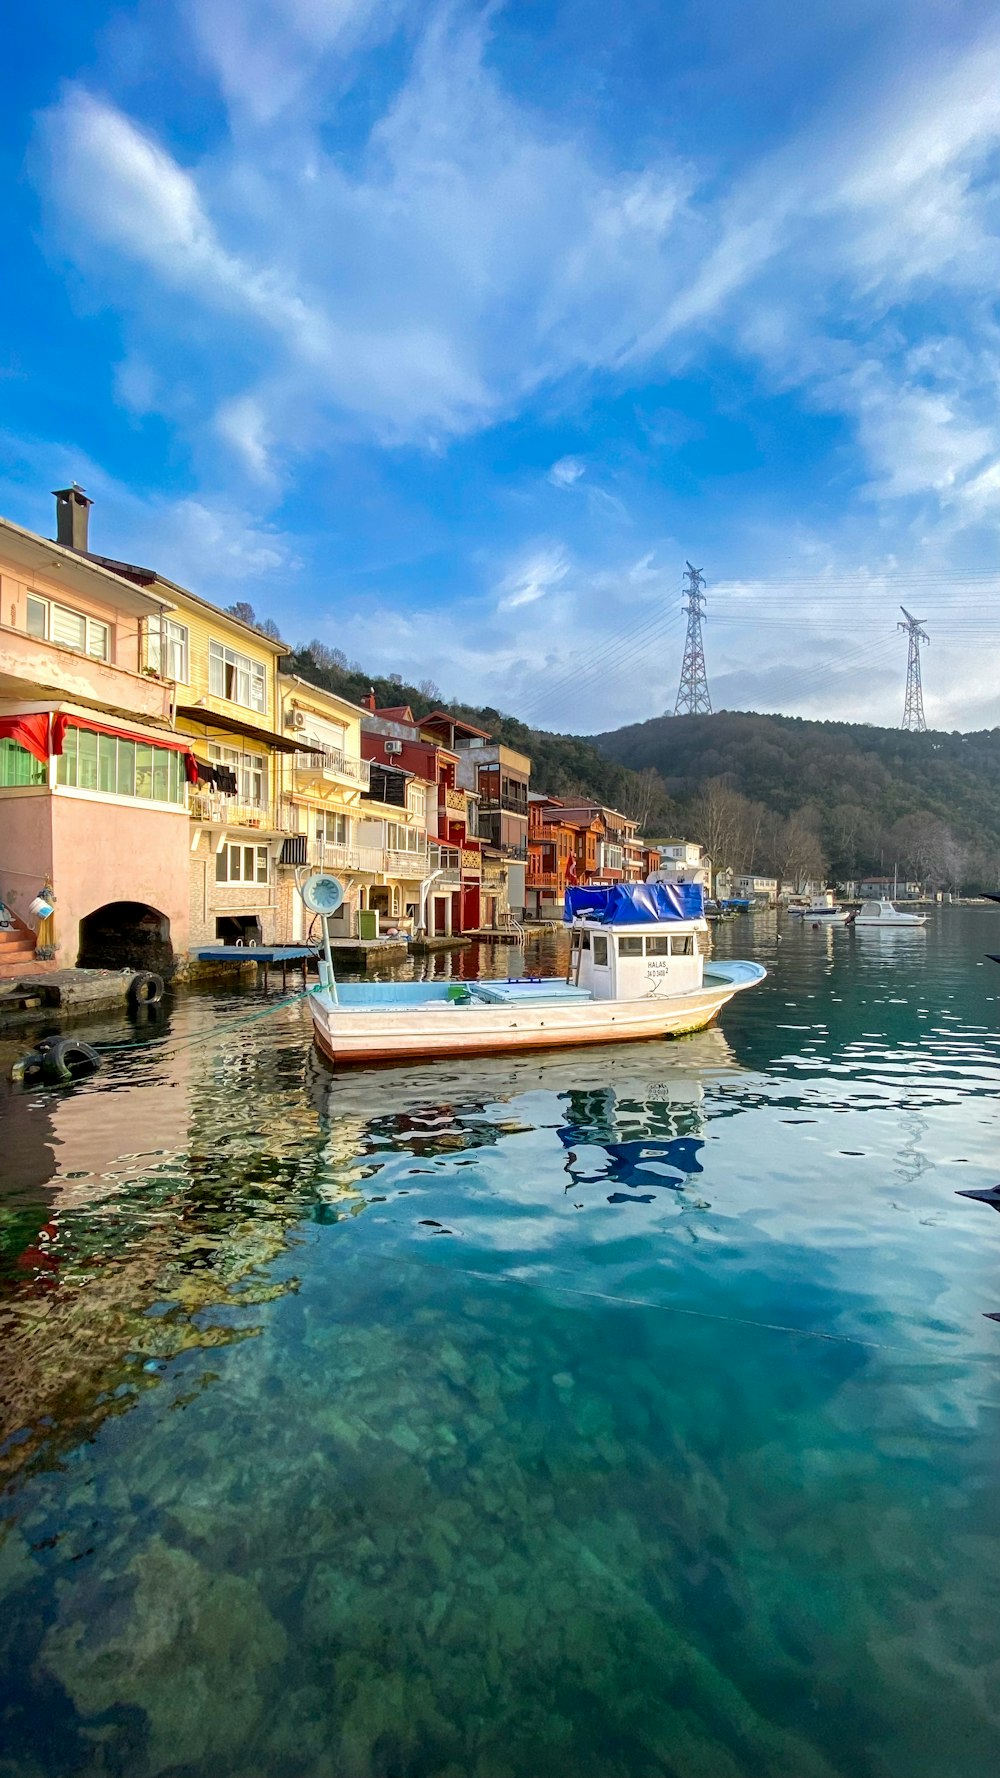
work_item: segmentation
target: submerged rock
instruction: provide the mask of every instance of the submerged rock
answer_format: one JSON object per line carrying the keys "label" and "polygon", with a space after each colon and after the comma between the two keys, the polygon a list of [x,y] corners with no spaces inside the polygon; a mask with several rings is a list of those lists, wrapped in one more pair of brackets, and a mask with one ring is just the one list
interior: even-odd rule
{"label": "submerged rock", "polygon": [[140,1550],[118,1581],[93,1584],[88,1590],[64,1587],[64,1609],[43,1643],[42,1663],[64,1686],[84,1720],[130,1705],[145,1712],[148,1729],[144,1764],[132,1768],[133,1778],[146,1778],[175,1767],[232,1770],[234,1754],[250,1749],[275,1685],[275,1671],[287,1652],[285,1635],[246,1579],[207,1570],[185,1551],[170,1547],[158,1535]]}

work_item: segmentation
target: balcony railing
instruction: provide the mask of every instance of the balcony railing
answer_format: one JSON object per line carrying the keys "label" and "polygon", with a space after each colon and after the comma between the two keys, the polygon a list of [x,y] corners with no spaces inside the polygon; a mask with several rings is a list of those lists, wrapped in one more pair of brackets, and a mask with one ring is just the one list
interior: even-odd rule
{"label": "balcony railing", "polygon": [[217,826],[259,829],[271,832],[287,831],[287,821],[280,820],[277,808],[269,803],[250,803],[216,792],[209,792],[191,789],[188,798],[189,813],[192,818]]}
{"label": "balcony railing", "polygon": [[526,888],[537,890],[550,890],[556,892],[560,889],[560,877],[554,872],[533,872],[529,870],[526,880]]}
{"label": "balcony railing", "polygon": [[317,848],[317,863],[327,870],[376,875],[391,875],[421,879],[428,873],[428,858],[426,850],[402,851],[378,847],[340,845],[331,843],[323,846],[321,859]]}
{"label": "balcony railing", "polygon": [[328,777],[342,780],[368,788],[371,776],[371,761],[348,755],[337,749],[318,748],[297,752],[295,756],[295,770],[312,773],[321,772]]}
{"label": "balcony railing", "polygon": [[479,805],[480,809],[485,812],[498,811],[509,811],[528,819],[528,801],[514,798],[507,795],[496,797],[481,794]]}
{"label": "balcony railing", "polygon": [[439,797],[439,807],[448,811],[457,813],[464,816],[466,805],[466,795],[461,791],[441,786]]}

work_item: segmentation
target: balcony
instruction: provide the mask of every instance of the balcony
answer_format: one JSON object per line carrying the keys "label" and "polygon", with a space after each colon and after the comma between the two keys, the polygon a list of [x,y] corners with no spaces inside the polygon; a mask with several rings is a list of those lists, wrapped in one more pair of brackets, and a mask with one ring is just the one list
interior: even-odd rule
{"label": "balcony", "polygon": [[553,872],[533,872],[529,870],[526,880],[526,888],[541,891],[548,891],[555,894],[560,893],[560,879],[558,874]]}
{"label": "balcony", "polygon": [[514,813],[528,820],[528,805],[527,801],[504,795],[497,797],[482,795],[479,802],[479,809],[484,812],[494,812],[501,811]]}
{"label": "balcony", "polygon": [[466,807],[466,796],[462,791],[439,786],[439,809],[457,814],[464,819]]}
{"label": "balcony", "polygon": [[169,719],[172,688],[166,681],[144,675],[0,624],[0,696],[8,698],[41,698],[52,696],[113,713],[154,722]]}
{"label": "balcony", "polygon": [[335,749],[317,748],[295,753],[294,764],[296,775],[307,782],[342,783],[368,790],[371,778],[371,761],[350,755]]}
{"label": "balcony", "polygon": [[189,791],[188,807],[191,818],[213,826],[237,829],[254,829],[269,833],[288,832],[287,819],[282,820],[275,805],[250,803],[220,793],[193,789]]}
{"label": "balcony", "polygon": [[327,844],[321,850],[316,848],[317,867],[328,871],[380,876],[388,875],[420,881],[428,872],[428,857],[426,851],[401,851],[376,847]]}

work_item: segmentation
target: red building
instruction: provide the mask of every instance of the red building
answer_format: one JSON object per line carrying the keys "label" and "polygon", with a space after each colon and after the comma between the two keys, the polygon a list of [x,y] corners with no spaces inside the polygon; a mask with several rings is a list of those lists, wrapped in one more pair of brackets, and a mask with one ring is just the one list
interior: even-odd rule
{"label": "red building", "polygon": [[422,779],[427,788],[426,824],[429,846],[428,874],[423,897],[423,926],[429,935],[442,937],[479,930],[481,924],[482,854],[476,823],[477,794],[458,784],[459,755],[456,744],[485,733],[459,721],[441,710],[417,720],[409,706],[377,708],[373,691],[365,702],[369,713],[362,721],[362,756],[374,762],[395,765]]}

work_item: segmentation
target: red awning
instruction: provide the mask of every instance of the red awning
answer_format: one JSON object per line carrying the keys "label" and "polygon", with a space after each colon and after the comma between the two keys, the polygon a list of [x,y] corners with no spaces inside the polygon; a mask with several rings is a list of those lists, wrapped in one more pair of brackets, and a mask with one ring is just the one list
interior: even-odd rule
{"label": "red awning", "polygon": [[150,744],[187,754],[190,750],[190,737],[178,737],[172,733],[143,734],[113,723],[74,714],[62,718],[63,722],[73,727],[111,735],[142,744]]}
{"label": "red awning", "polygon": [[49,759],[50,717],[48,712],[36,712],[20,715],[0,716],[0,738],[10,738],[44,764]]}

